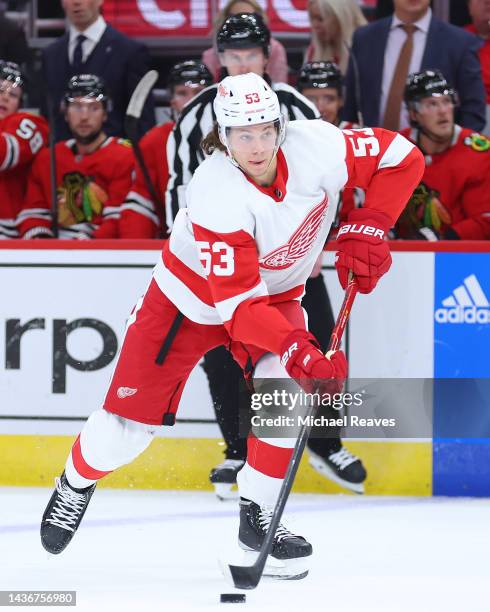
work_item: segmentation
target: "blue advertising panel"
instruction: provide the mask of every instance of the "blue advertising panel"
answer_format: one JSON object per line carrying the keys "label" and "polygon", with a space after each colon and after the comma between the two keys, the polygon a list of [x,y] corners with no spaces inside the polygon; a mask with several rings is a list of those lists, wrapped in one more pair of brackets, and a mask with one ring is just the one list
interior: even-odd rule
{"label": "blue advertising panel", "polygon": [[434,422],[433,445],[433,494],[438,495],[490,495],[490,441],[489,437],[490,418],[490,253],[436,253],[435,258],[434,335]]}

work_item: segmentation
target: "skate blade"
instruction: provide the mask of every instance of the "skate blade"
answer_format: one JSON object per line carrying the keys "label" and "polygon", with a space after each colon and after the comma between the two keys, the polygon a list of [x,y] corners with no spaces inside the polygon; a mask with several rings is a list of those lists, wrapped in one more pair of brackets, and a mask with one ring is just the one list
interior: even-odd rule
{"label": "skate blade", "polygon": [[[277,559],[269,555],[267,558],[262,577],[265,579],[278,580],[299,580],[304,578],[308,575],[310,562],[309,561],[310,557],[302,557],[294,559]],[[252,565],[255,561],[258,555],[257,551],[247,551],[243,550],[243,565]]]}
{"label": "skate blade", "polygon": [[313,456],[309,450],[309,462],[310,466],[322,476],[331,481],[358,494],[364,494],[365,490],[364,487],[364,483],[352,483],[341,478],[327,465],[320,459]]}
{"label": "skate blade", "polygon": [[236,484],[220,483],[214,483],[215,493],[216,495],[221,501],[238,500],[239,496],[238,491]]}

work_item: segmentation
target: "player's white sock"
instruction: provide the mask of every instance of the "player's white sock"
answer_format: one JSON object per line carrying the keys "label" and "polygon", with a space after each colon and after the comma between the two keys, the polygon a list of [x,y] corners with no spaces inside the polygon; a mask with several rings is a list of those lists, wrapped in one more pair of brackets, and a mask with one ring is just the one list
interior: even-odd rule
{"label": "player's white sock", "polygon": [[65,472],[68,483],[75,488],[84,488],[89,486],[117,468],[132,461],[147,448],[152,440],[155,427],[133,421],[110,413],[103,409],[99,409],[92,413],[74,444],[67,460]]}

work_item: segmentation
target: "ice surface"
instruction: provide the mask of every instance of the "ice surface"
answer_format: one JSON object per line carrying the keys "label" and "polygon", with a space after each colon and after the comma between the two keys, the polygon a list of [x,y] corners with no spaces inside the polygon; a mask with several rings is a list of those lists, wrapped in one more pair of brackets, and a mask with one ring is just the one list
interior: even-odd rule
{"label": "ice surface", "polygon": [[295,495],[288,504],[286,524],[294,531],[307,537],[315,548],[309,577],[299,582],[262,582],[256,590],[247,592],[247,604],[219,604],[219,594],[233,592],[220,573],[217,561],[219,555],[236,556],[235,543],[238,522],[236,502],[218,502],[211,493],[97,490],[79,530],[66,552],[52,557],[40,546],[39,521],[51,493],[48,489],[2,488],[0,492],[0,590],[76,590],[78,603],[74,611],[129,610],[136,612],[194,610],[274,610],[304,612],[315,610],[342,612],[388,611],[473,612],[490,611],[490,532],[489,528],[490,500],[481,499],[415,498]]}

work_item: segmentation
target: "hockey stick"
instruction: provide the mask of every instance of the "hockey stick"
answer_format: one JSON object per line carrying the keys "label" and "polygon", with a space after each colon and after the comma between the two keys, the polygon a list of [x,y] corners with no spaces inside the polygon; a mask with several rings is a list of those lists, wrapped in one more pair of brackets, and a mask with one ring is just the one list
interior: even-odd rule
{"label": "hockey stick", "polygon": [[[228,565],[225,569],[230,576],[235,587],[242,589],[254,589],[259,583],[269,554],[272,548],[275,534],[279,524],[293,484],[307,440],[311,430],[311,425],[307,425],[316,408],[312,402],[309,408],[294,448],[276,503],[269,528],[265,537],[259,554],[254,564],[249,566]],[[331,335],[328,351],[336,351],[340,344],[358,288],[351,272],[349,272],[349,279],[344,298],[336,323]]]}
{"label": "hockey stick", "polygon": [[54,118],[53,103],[51,95],[48,95],[48,120],[50,125],[49,144],[50,168],[51,209],[52,217],[52,231],[54,238],[58,238],[59,234],[58,204],[57,181],[57,172],[55,143],[54,124]]}
{"label": "hockey stick", "polygon": [[132,144],[136,160],[142,173],[146,186],[151,197],[157,207],[157,214],[160,220],[162,232],[163,230],[164,210],[164,206],[151,179],[139,144],[138,127],[144,105],[151,90],[158,78],[158,74],[156,70],[149,70],[142,78],[134,90],[127,108],[124,124],[126,134]]}
{"label": "hockey stick", "polygon": [[54,105],[53,99],[51,93],[47,92],[47,116],[49,128],[49,137],[48,144],[49,148],[50,170],[50,186],[51,208],[51,228],[54,238],[58,238],[59,234],[58,211],[57,178],[56,154],[55,147],[55,128]]}

